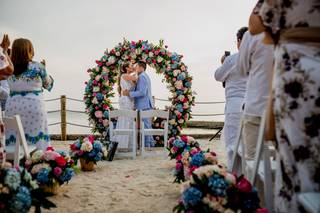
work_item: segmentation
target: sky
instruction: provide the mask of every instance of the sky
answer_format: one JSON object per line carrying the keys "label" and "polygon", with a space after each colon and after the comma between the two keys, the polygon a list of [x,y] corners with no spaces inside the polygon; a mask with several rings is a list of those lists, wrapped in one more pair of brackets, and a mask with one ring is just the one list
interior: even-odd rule
{"label": "sky", "polygon": [[[105,49],[111,49],[125,38],[129,40],[137,40],[141,39],[156,43],[162,38],[169,47],[169,50],[184,55],[183,61],[188,65],[190,73],[193,77],[193,90],[197,93],[196,101],[224,101],[224,90],[219,82],[214,81],[213,73],[220,65],[220,59],[225,50],[236,52],[236,33],[239,28],[248,24],[248,18],[256,0],[107,0],[4,0],[0,0],[0,37],[7,32],[12,39],[23,37],[31,40],[35,49],[35,61],[45,59],[47,63],[47,71],[55,78],[55,86],[52,92],[45,94],[46,98],[54,98],[64,94],[70,97],[83,99],[84,83],[88,78],[87,69],[95,66],[94,61],[102,56]],[[169,92],[161,82],[163,76],[159,76],[151,69],[147,69],[152,81],[153,95],[159,98],[168,98]],[[203,108],[198,106],[201,112],[219,113],[223,112],[223,105],[217,106],[207,106]]]}

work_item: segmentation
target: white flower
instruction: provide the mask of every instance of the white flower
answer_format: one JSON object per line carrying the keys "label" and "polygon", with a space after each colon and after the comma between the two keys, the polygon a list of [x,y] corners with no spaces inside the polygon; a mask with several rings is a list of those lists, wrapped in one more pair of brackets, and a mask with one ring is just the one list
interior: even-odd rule
{"label": "white flower", "polygon": [[93,104],[98,104],[98,101],[96,97],[94,97],[92,101]]}
{"label": "white flower", "polygon": [[117,51],[116,54],[116,56],[120,57],[118,56],[120,56],[120,52]]}
{"label": "white flower", "polygon": [[99,92],[100,91],[100,87],[96,86],[97,87],[93,87],[93,92]]}
{"label": "white flower", "polygon": [[157,62],[160,63],[163,61],[163,58],[159,56],[157,58]]}
{"label": "white flower", "polygon": [[175,87],[178,89],[182,89],[183,88],[183,84],[182,81],[178,80],[180,81],[176,81],[175,83]]}
{"label": "white flower", "polygon": [[81,150],[85,152],[90,152],[93,148],[92,144],[88,141],[84,142],[83,142],[81,146]]}
{"label": "white flower", "polygon": [[137,48],[139,49],[136,49],[135,53],[138,55],[140,55],[142,52],[141,48]]}
{"label": "white flower", "polygon": [[182,101],[184,100],[184,95],[179,95],[178,98],[181,102]]}
{"label": "white flower", "polygon": [[171,119],[170,121],[169,119],[169,124],[173,125],[177,123],[176,122],[175,119]]}
{"label": "white flower", "polygon": [[149,57],[153,57],[154,56],[153,52],[149,52]]}
{"label": "white flower", "polygon": [[117,59],[113,56],[110,56],[108,59],[108,63],[110,64],[114,64],[116,60]]}
{"label": "white flower", "polygon": [[179,75],[181,71],[177,69],[173,71],[173,75],[176,76],[178,76]]}
{"label": "white flower", "polygon": [[40,161],[43,154],[43,151],[42,150],[38,150],[32,154],[31,159],[32,163],[36,163]]}
{"label": "white flower", "polygon": [[97,75],[95,78],[96,81],[99,81],[101,77],[100,75]]}

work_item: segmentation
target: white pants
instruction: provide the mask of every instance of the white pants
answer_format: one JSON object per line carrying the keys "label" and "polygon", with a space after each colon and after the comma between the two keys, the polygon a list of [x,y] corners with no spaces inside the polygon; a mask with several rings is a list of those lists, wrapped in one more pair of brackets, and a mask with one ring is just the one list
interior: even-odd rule
{"label": "white pants", "polygon": [[259,135],[259,132],[261,117],[255,116],[244,115],[243,122],[243,140],[246,148],[245,153],[246,151],[246,156],[248,160],[254,160],[255,155],[256,151],[257,140]]}
{"label": "white pants", "polygon": [[223,130],[224,137],[226,150],[227,154],[227,167],[230,168],[231,168],[232,164],[232,159],[235,147],[238,131],[240,126],[241,112],[237,113],[227,113],[225,117],[225,122]]}

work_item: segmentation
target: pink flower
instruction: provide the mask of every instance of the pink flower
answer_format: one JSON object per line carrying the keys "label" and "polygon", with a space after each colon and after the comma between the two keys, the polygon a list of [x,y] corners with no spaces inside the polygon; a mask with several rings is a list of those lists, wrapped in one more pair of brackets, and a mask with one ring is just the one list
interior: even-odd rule
{"label": "pink flower", "polygon": [[258,209],[257,208],[256,213],[268,213],[268,210],[264,208],[260,208],[262,209]]}
{"label": "pink flower", "polygon": [[191,152],[189,153],[192,155],[194,155],[199,152],[198,151],[197,149],[193,149],[189,151]]}
{"label": "pink flower", "polygon": [[177,152],[178,151],[178,147],[173,147],[174,152]]}
{"label": "pink flower", "polygon": [[242,177],[240,181],[237,184],[237,188],[242,192],[246,193],[250,193],[252,190],[252,186],[251,184],[246,178]]}
{"label": "pink flower", "polygon": [[62,169],[59,167],[55,167],[53,171],[54,171],[54,175],[58,177],[62,174]]}
{"label": "pink flower", "polygon": [[42,157],[43,160],[48,161],[55,160],[56,158],[61,156],[60,154],[54,151],[45,151]]}
{"label": "pink flower", "polygon": [[104,117],[103,116],[103,115],[102,111],[96,111],[95,113],[95,117],[100,118]]}
{"label": "pink flower", "polygon": [[46,151],[54,151],[53,147],[49,146],[50,147],[47,147]]}
{"label": "pink flower", "polygon": [[178,155],[176,158],[177,162],[178,161],[182,159],[182,155]]}
{"label": "pink flower", "polygon": [[93,135],[89,135],[88,138],[88,139],[92,144],[94,141],[95,140]]}
{"label": "pink flower", "polygon": [[181,162],[177,162],[176,165],[176,170],[179,171],[182,169],[182,165],[183,166]]}
{"label": "pink flower", "polygon": [[181,140],[186,143],[188,142],[188,137],[186,135],[182,135],[184,136],[181,136]]}

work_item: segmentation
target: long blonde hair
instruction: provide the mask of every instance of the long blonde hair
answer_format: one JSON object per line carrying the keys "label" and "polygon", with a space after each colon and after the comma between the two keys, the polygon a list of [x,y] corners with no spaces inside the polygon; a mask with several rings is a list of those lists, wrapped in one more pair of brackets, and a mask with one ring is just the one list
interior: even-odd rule
{"label": "long blonde hair", "polygon": [[121,96],[121,87],[120,83],[122,75],[127,73],[127,70],[130,64],[129,63],[125,63],[121,66],[120,71],[120,72],[117,79],[117,86],[118,84],[117,90],[120,96]]}
{"label": "long blonde hair", "polygon": [[27,70],[29,62],[32,61],[33,55],[34,57],[34,49],[32,44],[30,40],[22,38],[21,38],[14,40],[14,41],[12,45],[11,59],[14,66],[14,75],[19,75],[23,73],[23,72]]}

